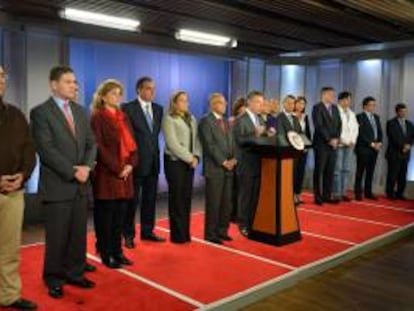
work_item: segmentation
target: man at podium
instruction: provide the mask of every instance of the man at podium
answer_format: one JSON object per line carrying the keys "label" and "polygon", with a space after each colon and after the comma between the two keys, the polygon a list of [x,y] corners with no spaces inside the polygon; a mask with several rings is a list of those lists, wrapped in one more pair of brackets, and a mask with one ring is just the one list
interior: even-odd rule
{"label": "man at podium", "polygon": [[242,146],[243,141],[250,138],[261,136],[266,134],[266,128],[263,120],[259,117],[264,101],[264,96],[262,92],[256,91],[251,91],[247,96],[247,104],[246,113],[239,117],[236,121],[234,128],[234,136],[236,144],[236,156],[238,163],[236,174],[239,183],[238,202],[238,222],[240,231],[244,236],[248,235],[251,224],[253,213],[257,204],[260,184],[260,157],[256,154],[248,150]]}

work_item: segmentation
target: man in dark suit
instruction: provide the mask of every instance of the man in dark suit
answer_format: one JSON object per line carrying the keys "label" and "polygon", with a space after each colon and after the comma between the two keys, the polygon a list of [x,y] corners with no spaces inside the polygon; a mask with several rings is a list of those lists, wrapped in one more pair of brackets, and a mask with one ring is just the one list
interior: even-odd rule
{"label": "man in dark suit", "polygon": [[33,137],[40,160],[40,173],[39,194],[45,208],[46,249],[43,276],[44,280],[48,287],[50,296],[54,298],[61,298],[63,294],[63,284],[68,283],[83,288],[93,288],[95,284],[83,276],[86,260],[87,208],[87,201],[89,174],[94,165],[97,151],[95,141],[84,109],[70,100],[75,97],[76,87],[75,76],[71,68],[64,66],[58,66],[51,69],[49,78],[52,95],[48,100],[33,109],[30,114]]}
{"label": "man in dark suit", "polygon": [[162,242],[166,240],[154,234],[154,229],[156,212],[155,207],[157,194],[158,178],[160,170],[160,151],[158,137],[160,132],[163,113],[163,107],[153,102],[155,94],[155,83],[150,77],[141,77],[136,84],[137,98],[129,103],[124,104],[122,108],[125,114],[129,117],[133,130],[135,139],[138,149],[138,165],[134,171],[135,196],[129,205],[126,212],[123,229],[123,235],[125,239],[125,244],[127,248],[134,248],[135,228],[135,216],[138,204],[141,210],[141,239],[156,242]]}
{"label": "man in dark suit", "polygon": [[365,183],[364,188],[365,198],[375,200],[377,199],[372,192],[372,183],[377,157],[382,144],[383,135],[379,117],[378,115],[374,113],[376,106],[376,102],[375,98],[369,96],[364,98],[362,104],[363,108],[363,112],[357,115],[357,120],[359,124],[359,132],[355,148],[357,163],[354,189],[355,195],[355,199],[359,201],[362,200],[362,180],[365,173]]}
{"label": "man in dark suit", "polygon": [[236,164],[234,143],[228,122],[225,117],[226,107],[226,102],[224,96],[219,93],[215,93],[210,96],[210,113],[201,119],[199,125],[199,135],[203,149],[203,172],[206,182],[206,206],[205,229],[205,239],[213,243],[222,244],[222,240],[229,241],[233,240],[228,236],[228,231],[232,206],[232,197],[233,177]]}
{"label": "man in dark suit", "polygon": [[282,105],[283,103],[283,110],[278,116],[276,120],[276,130],[278,134],[286,135],[290,131],[294,131],[298,133],[302,132],[300,124],[298,118],[294,115],[295,103],[295,97],[292,95],[287,95],[283,100]]}
{"label": "man in dark suit", "polygon": [[247,97],[247,105],[246,112],[241,116],[237,120],[234,127],[234,137],[236,144],[236,158],[238,162],[236,170],[239,184],[238,195],[238,205],[239,209],[238,216],[238,222],[240,231],[244,236],[248,235],[251,224],[253,214],[256,207],[259,194],[260,180],[260,157],[256,154],[247,150],[243,146],[243,142],[247,139],[263,135],[267,132],[263,120],[259,117],[262,107],[264,99],[264,95],[258,91],[251,91]]}
{"label": "man in dark suit", "polygon": [[[332,191],[333,177],[336,159],[336,151],[338,147],[342,126],[339,111],[337,107],[334,103],[335,99],[335,90],[331,87],[323,87],[321,90],[321,101],[313,107],[312,115],[315,131],[313,141],[315,157],[315,163],[313,179],[314,195],[315,204],[321,205],[325,202],[330,203],[338,203],[338,200],[332,197]],[[321,188],[321,181],[322,183],[322,191]]]}
{"label": "man in dark suit", "polygon": [[[406,185],[406,179],[408,163],[410,159],[411,152],[411,148],[414,142],[414,124],[407,119],[407,106],[403,103],[398,103],[395,108],[396,113],[396,117],[388,121],[387,124],[386,130],[388,138],[388,146],[386,152],[386,158],[388,162],[388,166],[386,188],[386,194],[388,198],[393,200],[396,199],[405,200],[404,193]],[[397,188],[395,192],[395,187]]]}

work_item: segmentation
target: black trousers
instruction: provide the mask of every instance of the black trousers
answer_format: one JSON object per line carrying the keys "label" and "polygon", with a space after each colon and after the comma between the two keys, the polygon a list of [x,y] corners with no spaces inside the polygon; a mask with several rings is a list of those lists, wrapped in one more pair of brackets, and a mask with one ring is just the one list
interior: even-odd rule
{"label": "black trousers", "polygon": [[83,278],[84,268],[86,261],[86,245],[87,223],[87,214],[88,200],[86,196],[79,195],[73,201],[55,202],[48,202],[44,204],[45,210],[45,221],[46,245],[44,261],[43,278],[46,284],[50,287],[60,286],[64,284],[66,280],[79,280]]}
{"label": "black trousers", "polygon": [[110,256],[118,258],[123,254],[122,249],[122,225],[127,205],[128,207],[129,200],[124,200],[120,199],[118,200],[95,200],[94,215],[94,221],[96,237],[97,241],[96,246],[102,258],[107,258]]}
{"label": "black trousers", "polygon": [[190,230],[190,223],[191,211],[194,170],[186,163],[180,160],[176,161],[172,160],[169,156],[165,156],[164,164],[165,166],[165,172],[168,185],[168,205],[170,228],[170,238],[172,242],[180,243],[191,241]]}
{"label": "black trousers", "polygon": [[409,158],[407,157],[403,158],[398,156],[390,156],[387,158],[388,166],[386,185],[386,194],[392,197],[396,196],[399,197],[403,196],[406,186],[406,178],[408,166]]}
{"label": "black trousers", "polygon": [[[354,188],[355,195],[362,195],[363,189],[365,196],[372,196],[372,184],[374,172],[378,154],[379,153],[373,150],[368,152],[356,152],[356,162],[357,160],[356,172]],[[365,176],[364,183],[364,190],[362,187],[362,181]]]}
{"label": "black trousers", "polygon": [[313,182],[315,200],[316,198],[326,200],[331,198],[332,192],[333,177],[334,173],[336,158],[336,150],[328,147],[315,147],[314,151],[315,155],[315,164],[313,178]]}
{"label": "black trousers", "polygon": [[206,177],[206,184],[205,188],[206,196],[206,205],[205,212],[206,210],[205,223],[205,239],[218,239],[222,236],[227,235],[233,205],[232,204],[233,175],[224,175],[226,176],[212,177]]}
{"label": "black trousers", "polygon": [[294,193],[298,195],[302,193],[303,184],[305,173],[308,154],[307,152],[301,155],[295,162],[294,173]]}
{"label": "black trousers", "polygon": [[130,200],[126,208],[122,231],[123,235],[126,239],[134,239],[136,235],[135,224],[136,226],[135,218],[137,207],[140,206],[140,214],[141,236],[147,236],[153,233],[156,215],[156,202],[158,183],[158,174],[154,175],[139,177],[135,177],[134,182],[135,192],[133,200]]}
{"label": "black trousers", "polygon": [[230,219],[233,222],[237,222],[238,216],[238,179],[237,174],[233,174],[232,180],[233,178],[232,195],[232,209]]}
{"label": "black trousers", "polygon": [[240,228],[245,228],[250,229],[252,224],[253,218],[256,208],[258,202],[260,187],[260,176],[247,176],[243,174],[238,174],[238,208],[239,206],[238,215],[238,223]]}

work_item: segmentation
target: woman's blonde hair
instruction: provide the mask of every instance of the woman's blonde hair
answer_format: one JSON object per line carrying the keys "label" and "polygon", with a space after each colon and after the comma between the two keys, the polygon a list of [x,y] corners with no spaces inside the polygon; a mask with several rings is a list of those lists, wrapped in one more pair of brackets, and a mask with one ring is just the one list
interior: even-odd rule
{"label": "woman's blonde hair", "polygon": [[[171,116],[179,116],[180,114],[178,113],[177,102],[178,98],[182,95],[188,95],[186,92],[181,90],[174,93],[173,94],[170,99],[169,105],[168,112]],[[184,113],[184,117],[187,118],[191,117],[191,113],[188,111]]]}
{"label": "woman's blonde hair", "polygon": [[91,106],[92,113],[94,113],[104,108],[105,104],[103,101],[103,97],[107,94],[114,89],[120,89],[122,95],[124,90],[122,84],[118,81],[114,79],[108,79],[104,81],[98,86],[98,87],[93,96],[93,100]]}

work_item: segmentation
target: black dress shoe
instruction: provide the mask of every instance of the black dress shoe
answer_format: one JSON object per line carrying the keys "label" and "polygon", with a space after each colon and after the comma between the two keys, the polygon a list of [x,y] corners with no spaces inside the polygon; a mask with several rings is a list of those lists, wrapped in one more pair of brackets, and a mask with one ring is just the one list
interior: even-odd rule
{"label": "black dress shoe", "polygon": [[347,196],[342,196],[342,201],[346,202],[350,202],[353,200]]}
{"label": "black dress shoe", "polygon": [[243,236],[248,237],[249,233],[249,231],[246,227],[242,227],[241,229],[240,227],[240,232]]}
{"label": "black dress shoe", "polygon": [[213,238],[211,239],[206,239],[206,241],[216,244],[220,245],[224,243],[219,239],[217,238]]}
{"label": "black dress shoe", "polygon": [[221,240],[228,241],[233,241],[233,239],[228,235],[219,235],[219,237]]}
{"label": "black dress shoe", "polygon": [[323,201],[329,204],[339,204],[340,202],[340,200],[332,198],[330,198]]}
{"label": "black dress shoe", "polygon": [[362,195],[360,194],[355,194],[355,200],[360,201],[362,201]]}
{"label": "black dress shoe", "polygon": [[122,254],[123,255],[117,256],[114,258],[122,265],[126,265],[130,266],[133,265],[133,261],[130,260]]}
{"label": "black dress shoe", "polygon": [[85,289],[90,289],[95,287],[96,285],[94,282],[86,278],[83,278],[79,280],[70,280],[72,279],[67,280],[67,283],[74,286]]}
{"label": "black dress shoe", "polygon": [[102,263],[107,267],[111,269],[117,269],[121,268],[121,264],[120,261],[115,258],[111,256],[107,256],[109,257],[102,257]]}
{"label": "black dress shoe", "polygon": [[35,303],[25,299],[21,298],[11,304],[6,306],[6,308],[11,308],[19,310],[36,310],[38,307]]}
{"label": "black dress shoe", "polygon": [[92,265],[93,264],[86,263],[85,266],[84,271],[87,272],[95,272],[97,270],[96,266]]}
{"label": "black dress shoe", "polygon": [[323,198],[315,198],[314,202],[316,202],[314,203],[320,206],[322,206],[324,202],[322,199]]}
{"label": "black dress shoe", "polygon": [[59,299],[63,297],[63,287],[61,286],[56,286],[52,287],[49,287],[48,290],[48,295],[53,298],[55,299]]}
{"label": "black dress shoe", "polygon": [[407,198],[405,196],[401,195],[397,195],[396,198],[397,200],[406,201],[407,201]]}
{"label": "black dress shoe", "polygon": [[143,240],[155,242],[163,242],[167,241],[163,238],[158,236],[153,233],[152,234],[146,235],[141,235],[141,240]]}
{"label": "black dress shoe", "polygon": [[365,198],[372,200],[378,200],[378,198],[372,194],[368,195],[366,195]]}
{"label": "black dress shoe", "polygon": [[126,238],[125,241],[125,247],[129,249],[134,249],[135,247],[135,243],[133,238]]}

